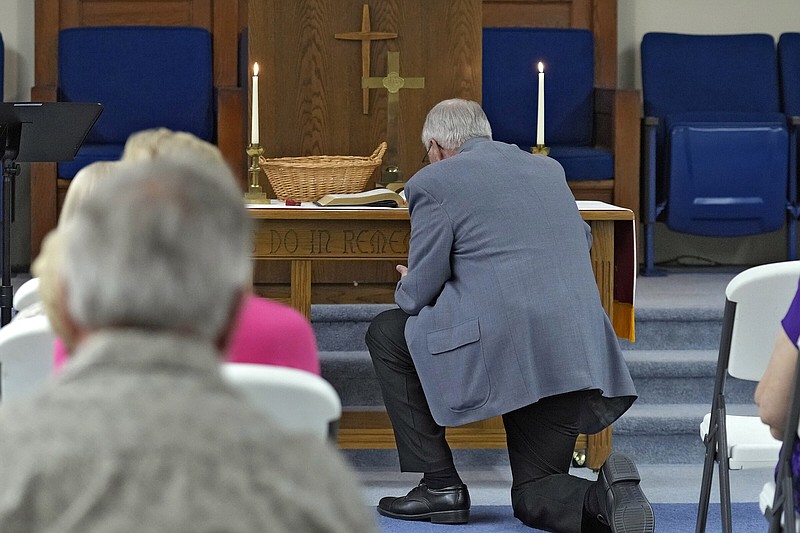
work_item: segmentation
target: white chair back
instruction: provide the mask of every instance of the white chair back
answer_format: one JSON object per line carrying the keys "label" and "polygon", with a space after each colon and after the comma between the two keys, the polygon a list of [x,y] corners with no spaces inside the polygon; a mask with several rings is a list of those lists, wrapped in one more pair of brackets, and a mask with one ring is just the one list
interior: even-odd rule
{"label": "white chair back", "polygon": [[728,373],[735,378],[759,382],[767,366],[780,328],[780,323],[790,304],[797,289],[800,276],[800,261],[789,261],[753,267],[739,274],[730,281],[726,289],[726,299],[736,303],[736,312],[732,334]]}
{"label": "white chair back", "polygon": [[340,418],[342,408],[339,396],[330,384],[320,376],[301,370],[278,366],[236,363],[225,363],[222,368],[223,376],[256,407],[288,431],[312,434],[322,441],[329,437],[331,424]]}
{"label": "white chair back", "polygon": [[39,293],[39,287],[40,281],[38,277],[36,277],[25,282],[18,288],[13,297],[13,307],[19,312],[40,300]]}
{"label": "white chair back", "polygon": [[53,351],[55,335],[46,316],[40,315],[11,322],[0,330],[0,400],[4,403],[27,397],[40,390],[52,374],[53,362]]}

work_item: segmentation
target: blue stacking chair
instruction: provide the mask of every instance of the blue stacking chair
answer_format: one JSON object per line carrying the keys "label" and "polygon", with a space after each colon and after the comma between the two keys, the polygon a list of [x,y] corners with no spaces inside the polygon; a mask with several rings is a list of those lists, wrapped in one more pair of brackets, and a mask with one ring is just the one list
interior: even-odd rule
{"label": "blue stacking chair", "polygon": [[[614,122],[613,112],[599,121],[598,93],[595,87],[595,55],[594,38],[591,31],[578,29],[529,28],[483,28],[482,87],[482,104],[492,127],[494,139],[516,145],[527,151],[536,143],[538,85],[537,65],[540,60],[545,66],[545,143],[550,149],[549,155],[563,166],[568,181],[572,187],[578,182],[594,182],[596,189],[608,186],[608,199],[638,211],[638,147],[633,146],[629,159],[636,161],[633,174],[627,178],[635,188],[630,200],[620,200],[618,180],[624,180],[615,164],[620,156],[611,142],[600,142],[597,132],[601,120],[612,138],[614,129],[623,126]],[[628,127],[638,133],[639,124],[634,119]],[[638,106],[638,94],[631,90],[633,105]],[[613,100],[615,91],[609,90],[605,93]]]}
{"label": "blue stacking chair", "polygon": [[[790,234],[794,234],[796,221],[792,214],[788,175],[789,133],[785,117],[780,109],[777,60],[774,39],[765,34],[719,35],[692,35],[648,32],[641,43],[643,97],[644,101],[644,163],[643,206],[645,268],[643,274],[654,274],[654,224],[663,220],[671,230],[689,234],[723,237],[757,234],[778,230],[787,220]],[[790,238],[787,256],[792,259],[796,258],[796,250]]]}
{"label": "blue stacking chair", "polygon": [[[799,137],[797,132],[800,128],[800,32],[783,33],[779,38],[778,45],[779,69],[781,88],[781,108],[788,118],[790,129],[789,187],[789,199],[793,216],[796,221],[800,216],[800,206],[798,202],[797,188],[800,177],[797,158]],[[796,246],[797,240],[796,224],[790,224],[790,231],[787,236],[790,246]]]}
{"label": "blue stacking chair", "polygon": [[204,140],[213,141],[215,133],[215,112],[212,70],[213,61],[211,35],[206,29],[194,27],[117,26],[113,27],[83,27],[60,30],[58,46],[58,101],[99,102],[104,105],[104,112],[90,132],[73,162],[58,163],[58,177],[70,179],[83,167],[95,161],[118,159],[129,135],[140,130],[159,127],[191,133]]}

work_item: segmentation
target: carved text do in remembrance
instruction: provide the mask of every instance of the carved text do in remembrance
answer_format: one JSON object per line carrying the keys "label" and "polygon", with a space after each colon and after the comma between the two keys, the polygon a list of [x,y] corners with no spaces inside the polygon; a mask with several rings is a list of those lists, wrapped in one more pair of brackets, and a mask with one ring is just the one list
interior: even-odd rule
{"label": "carved text do in remembrance", "polygon": [[331,230],[319,229],[301,230],[287,229],[289,230],[270,230],[265,235],[267,242],[266,250],[268,255],[321,256],[388,256],[407,255],[410,233],[408,229],[398,230],[355,229]]}

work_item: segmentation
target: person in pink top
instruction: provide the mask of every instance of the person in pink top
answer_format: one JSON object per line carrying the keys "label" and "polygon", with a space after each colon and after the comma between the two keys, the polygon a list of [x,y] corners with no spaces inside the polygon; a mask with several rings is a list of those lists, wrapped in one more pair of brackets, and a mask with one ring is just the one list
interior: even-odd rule
{"label": "person in pink top", "polygon": [[237,325],[230,340],[225,361],[239,363],[268,364],[295,368],[317,374],[321,373],[315,337],[312,329],[306,319],[298,312],[292,308],[270,300],[251,295],[244,300],[237,321]]}
{"label": "person in pink top", "polygon": [[[320,367],[315,337],[309,322],[299,313],[290,307],[250,294],[243,299],[235,327],[227,348],[225,360],[229,362],[274,365],[295,368],[320,375]],[[158,158],[165,158],[175,163],[180,163],[182,157],[195,161],[200,160],[204,165],[216,169],[221,179],[232,179],[230,171],[217,147],[185,132],[174,132],[164,128],[136,132],[127,141],[121,161],[126,162],[146,161]],[[108,179],[113,170],[113,162],[104,165],[91,165],[79,172],[68,190],[59,224],[63,223],[74,211],[78,210],[98,179]],[[56,228],[43,244],[42,259],[38,269],[43,283],[48,276],[45,268],[48,261],[56,262],[60,252],[58,248],[59,242]],[[54,347],[54,368],[57,372],[69,359],[69,339],[62,340],[62,328],[54,327],[59,336]],[[54,286],[52,291],[56,297],[58,291]],[[50,305],[58,305],[53,300]]]}
{"label": "person in pink top", "polygon": [[[226,362],[275,365],[295,368],[320,375],[320,368],[315,337],[312,329],[304,317],[292,308],[270,300],[253,295],[249,295],[244,299],[225,357]],[[68,361],[68,352],[62,340],[58,338],[55,345],[54,356],[54,367],[57,372]]]}

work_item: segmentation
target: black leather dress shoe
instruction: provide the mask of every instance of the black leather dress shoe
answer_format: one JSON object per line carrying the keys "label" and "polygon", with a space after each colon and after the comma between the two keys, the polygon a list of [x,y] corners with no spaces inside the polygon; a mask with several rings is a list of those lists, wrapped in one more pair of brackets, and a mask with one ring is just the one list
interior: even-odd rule
{"label": "black leather dress shoe", "polygon": [[605,496],[606,513],[599,518],[608,525],[614,533],[654,533],[655,519],[651,505],[640,488],[640,477],[634,462],[628,457],[620,453],[611,453],[599,473],[598,481]]}
{"label": "black leather dress shoe", "polygon": [[429,489],[423,481],[405,496],[399,497],[385,497],[380,500],[377,510],[380,514],[387,517],[406,520],[429,520],[433,523],[450,524],[464,524],[468,522],[470,503],[470,499],[466,484],[462,484],[441,489]]}

